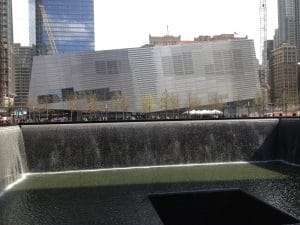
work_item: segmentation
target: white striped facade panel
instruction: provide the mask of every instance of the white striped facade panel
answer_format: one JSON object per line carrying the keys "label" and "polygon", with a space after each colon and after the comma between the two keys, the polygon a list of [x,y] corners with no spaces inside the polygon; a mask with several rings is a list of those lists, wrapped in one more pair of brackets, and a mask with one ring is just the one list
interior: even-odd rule
{"label": "white striped facade panel", "polygon": [[[208,104],[217,96],[228,102],[255,98],[259,82],[258,75],[258,64],[255,54],[253,40],[243,39],[235,39],[228,41],[206,42],[200,44],[146,48],[135,48],[93,52],[59,56],[40,56],[34,58],[30,91],[30,98],[36,98],[40,95],[51,94],[67,88],[72,88],[77,92],[96,90],[102,91],[106,93],[109,88],[110,95],[118,91],[128,97],[130,104],[129,111],[143,112],[144,99],[149,96],[153,97],[156,107],[160,105],[159,101],[162,93],[166,90],[179,98],[180,107],[187,107],[187,96],[191,94],[198,97],[202,104]],[[63,102],[51,104],[57,108],[63,108],[67,105]],[[111,106],[110,99],[104,100]]]}

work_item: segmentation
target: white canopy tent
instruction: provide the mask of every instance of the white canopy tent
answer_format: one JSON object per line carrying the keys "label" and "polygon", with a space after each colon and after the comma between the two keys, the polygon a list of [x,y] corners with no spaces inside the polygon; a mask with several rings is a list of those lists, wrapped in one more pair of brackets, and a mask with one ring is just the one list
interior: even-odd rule
{"label": "white canopy tent", "polygon": [[223,114],[223,112],[219,110],[213,109],[215,110],[192,110],[183,112],[184,115],[192,115],[207,116],[222,116]]}

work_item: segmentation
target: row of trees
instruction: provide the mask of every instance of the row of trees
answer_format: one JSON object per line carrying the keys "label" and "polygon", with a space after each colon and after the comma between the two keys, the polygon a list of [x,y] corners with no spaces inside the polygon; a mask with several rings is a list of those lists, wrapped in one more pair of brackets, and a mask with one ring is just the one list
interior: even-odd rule
{"label": "row of trees", "polygon": [[[48,118],[51,111],[49,108],[50,100],[46,95],[43,99],[38,102],[36,101],[32,101],[28,102],[27,106],[29,115],[37,113],[40,120],[42,114]],[[91,117],[96,117],[97,112],[107,110],[107,104],[103,110],[102,103],[97,96],[96,92],[92,92],[87,95],[87,109],[85,106],[84,111],[86,111],[86,109]],[[123,94],[118,93],[113,96],[111,101],[112,103],[113,110],[117,112],[122,111],[123,117],[124,119],[126,115],[125,115],[129,108],[129,100],[127,96]],[[75,92],[66,97],[66,102],[65,100],[66,107],[70,112],[70,121],[77,120],[77,118],[73,118],[74,112],[83,110],[79,96]],[[117,113],[116,116],[117,119]]]}
{"label": "row of trees", "polygon": [[[122,112],[122,118],[125,119],[130,108],[130,102],[128,97],[123,93],[119,92],[114,95],[109,103],[105,103],[105,107],[104,105],[95,92],[92,92],[87,95],[86,102],[87,106],[83,107],[82,102],[77,94],[73,93],[67,96],[65,103],[67,108],[70,112],[71,118],[69,119],[74,120],[74,112],[83,110],[94,116],[99,112],[107,112],[108,108],[107,104],[110,104],[110,108],[116,113],[115,117],[118,118],[118,113]],[[143,102],[143,112],[148,114],[149,117],[152,112],[163,111],[167,119],[168,113],[179,116],[180,108],[183,108],[189,112],[194,109],[199,109],[203,103],[199,97],[191,92],[188,92],[186,96],[184,96],[184,104],[182,104],[183,96],[179,96],[165,89],[161,95],[158,102],[151,96],[144,97]],[[35,102],[29,102],[28,105],[29,112],[35,112],[46,114],[48,118],[49,112],[49,99],[43,98],[39,103]],[[211,96],[209,100],[210,102],[209,107],[212,109],[217,109],[223,111],[227,107],[228,107],[224,96],[218,95],[216,94],[215,96]],[[262,96],[257,95],[255,102],[258,108],[264,104]]]}
{"label": "row of trees", "polygon": [[[177,114],[179,118],[179,109],[183,107],[184,108],[189,112],[194,109],[198,109],[202,104],[202,102],[199,96],[195,95],[191,92],[188,92],[188,93],[185,99],[185,104],[180,104],[180,97],[165,89],[160,98],[159,107],[160,108],[156,109],[153,99],[151,96],[147,96],[144,101],[144,112],[145,112],[149,113],[153,111],[165,111],[165,115],[166,119],[168,116],[168,112],[170,112],[174,115]],[[218,109],[223,111],[226,106],[225,100],[224,96],[216,95],[211,98],[211,107],[214,109]]]}
{"label": "row of trees", "polygon": [[288,111],[290,113],[294,113],[300,110],[300,107],[297,95],[294,93],[288,92],[290,91],[283,90],[281,95],[279,98],[275,99],[271,99],[268,96],[269,93],[264,90],[263,91],[256,94],[254,101],[255,107],[259,116],[263,116],[265,113],[270,112],[280,112],[284,114],[284,115],[288,115]]}
{"label": "row of trees", "polygon": [[[179,107],[180,109],[179,100],[179,96],[174,94],[166,89],[165,89],[160,98],[159,105],[156,104],[154,98],[151,96],[146,96],[143,101],[143,109],[144,113],[149,113],[156,111],[165,111],[165,116],[168,117],[167,112],[173,111],[173,113],[179,113]],[[47,119],[51,113],[51,110],[49,109],[50,101],[49,97],[45,96],[38,101],[40,102],[34,101],[36,102],[30,101],[27,105],[29,114],[36,114],[40,117],[41,114],[46,115]],[[125,118],[128,111],[130,107],[130,102],[127,96],[121,93],[118,93],[113,96],[111,100],[111,104],[112,110],[116,112],[116,119],[118,112],[122,112],[122,117]],[[91,93],[87,95],[87,108],[83,109],[88,111],[91,115],[96,115],[97,112],[107,110],[107,104],[104,109],[102,103],[95,92],[91,92]],[[74,112],[82,110],[81,102],[79,96],[75,93],[71,93],[73,94],[68,95],[65,102],[67,108],[70,112],[71,118],[69,119],[73,120]],[[185,109],[190,110],[195,109],[201,105],[201,99],[190,92],[187,97]],[[221,108],[224,104],[221,98],[217,98],[213,100],[214,108]]]}

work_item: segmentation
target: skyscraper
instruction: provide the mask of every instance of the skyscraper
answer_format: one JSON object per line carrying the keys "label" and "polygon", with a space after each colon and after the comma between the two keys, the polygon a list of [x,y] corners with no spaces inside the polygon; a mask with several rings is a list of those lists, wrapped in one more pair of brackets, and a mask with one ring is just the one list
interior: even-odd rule
{"label": "skyscraper", "polygon": [[30,14],[30,45],[36,44],[37,55],[58,54],[74,53],[88,51],[94,51],[95,46],[94,35],[94,0],[30,0],[29,4]]}
{"label": "skyscraper", "polygon": [[7,111],[7,108],[12,105],[13,96],[15,95],[14,84],[13,60],[13,33],[12,10],[12,0],[0,0],[0,112],[4,112]]}
{"label": "skyscraper", "polygon": [[298,62],[300,59],[300,0],[278,0],[278,43],[275,44],[275,48],[281,47],[279,46],[284,43],[288,43],[297,47],[298,54]]}
{"label": "skyscraper", "polygon": [[19,44],[14,44],[14,57],[15,79],[15,83],[16,95],[14,103],[15,108],[18,113],[22,113],[28,106],[28,100],[29,86],[31,74],[32,61],[34,52],[34,48],[32,47],[26,47],[22,46]]}
{"label": "skyscraper", "polygon": [[295,2],[298,0],[278,0],[278,22],[279,38],[279,42],[280,46],[283,43],[288,43],[292,45],[295,45]]}
{"label": "skyscraper", "polygon": [[290,110],[294,110],[293,107],[297,106],[298,102],[298,80],[297,67],[296,46],[286,43],[279,48],[273,50],[272,69],[272,73],[273,77],[272,81],[273,91],[272,89],[273,97],[273,103],[278,107],[285,111]]}
{"label": "skyscraper", "polygon": [[293,111],[298,106],[299,100],[298,71],[297,63],[300,61],[300,34],[299,36],[300,28],[300,12],[299,8],[300,0],[278,0],[278,30],[275,34],[274,43],[274,49],[272,52],[270,80],[271,88],[271,99],[274,107],[283,111]]}
{"label": "skyscraper", "polygon": [[295,0],[295,27],[296,41],[297,51],[298,61],[300,61],[300,0]]}

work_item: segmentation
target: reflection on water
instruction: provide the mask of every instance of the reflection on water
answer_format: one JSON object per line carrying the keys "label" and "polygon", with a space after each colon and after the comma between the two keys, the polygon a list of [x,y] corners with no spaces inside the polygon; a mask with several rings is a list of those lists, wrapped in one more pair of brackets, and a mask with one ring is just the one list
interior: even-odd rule
{"label": "reflection on water", "polygon": [[279,163],[271,164],[234,164],[207,166],[200,165],[188,166],[143,168],[81,172],[54,174],[33,174],[28,176],[26,180],[17,185],[0,198],[0,225],[30,225],[34,224],[43,225],[62,224],[66,225],[109,224],[162,224],[150,203],[148,197],[149,193],[156,193],[201,190],[208,189],[239,188],[291,214],[300,218],[300,168],[287,166]]}

